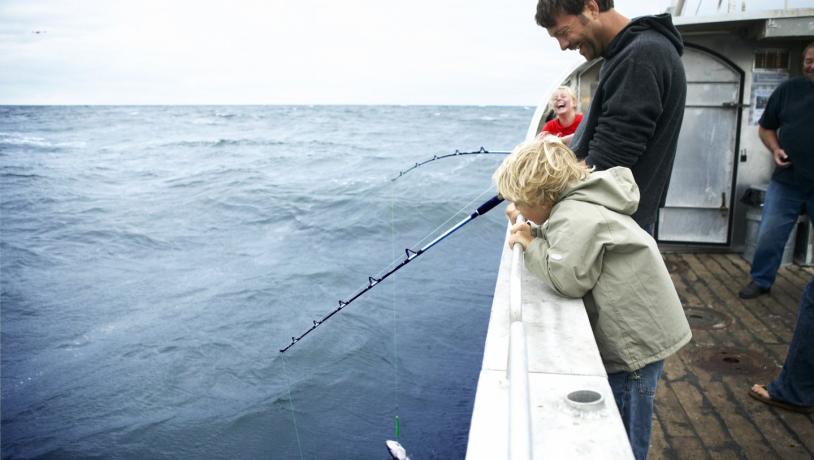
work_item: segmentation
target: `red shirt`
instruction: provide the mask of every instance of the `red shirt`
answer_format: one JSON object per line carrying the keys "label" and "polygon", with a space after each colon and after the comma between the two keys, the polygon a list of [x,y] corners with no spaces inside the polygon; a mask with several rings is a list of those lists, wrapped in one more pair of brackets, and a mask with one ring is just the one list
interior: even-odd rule
{"label": "red shirt", "polygon": [[558,118],[554,118],[546,123],[542,131],[555,135],[558,137],[563,137],[574,133],[582,120],[583,116],[581,113],[577,113],[574,120],[571,125],[567,127],[563,127],[560,122]]}

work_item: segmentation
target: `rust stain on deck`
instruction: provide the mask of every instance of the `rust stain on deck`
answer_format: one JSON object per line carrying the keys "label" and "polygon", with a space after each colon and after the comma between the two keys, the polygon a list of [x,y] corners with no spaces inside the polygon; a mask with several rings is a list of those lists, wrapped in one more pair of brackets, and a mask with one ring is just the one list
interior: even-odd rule
{"label": "rust stain on deck", "polygon": [[764,355],[753,350],[731,347],[712,346],[705,349],[696,349],[691,359],[693,365],[713,374],[729,374],[755,378],[759,380],[765,380],[773,378],[776,369],[774,365],[766,360]]}
{"label": "rust stain on deck", "polygon": [[709,306],[702,306],[690,305],[684,304],[684,310],[691,328],[696,329],[721,329],[730,326],[735,321],[727,312],[719,308],[712,308]]}

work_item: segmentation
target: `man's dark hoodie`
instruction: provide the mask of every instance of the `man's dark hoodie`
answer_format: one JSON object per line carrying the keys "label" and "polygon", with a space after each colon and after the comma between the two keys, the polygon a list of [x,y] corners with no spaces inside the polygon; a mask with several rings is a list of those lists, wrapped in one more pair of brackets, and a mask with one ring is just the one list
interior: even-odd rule
{"label": "man's dark hoodie", "polygon": [[641,194],[639,208],[632,216],[640,226],[647,227],[655,222],[657,209],[664,202],[675,156],[679,132],[683,118],[686,90],[685,72],[680,57],[683,51],[683,43],[668,14],[635,18],[610,42],[603,55],[604,61],[599,76],[599,83],[588,112],[579,127],[572,142],[572,147],[578,158],[585,159],[588,164],[602,170],[617,166],[625,166],[631,169]]}

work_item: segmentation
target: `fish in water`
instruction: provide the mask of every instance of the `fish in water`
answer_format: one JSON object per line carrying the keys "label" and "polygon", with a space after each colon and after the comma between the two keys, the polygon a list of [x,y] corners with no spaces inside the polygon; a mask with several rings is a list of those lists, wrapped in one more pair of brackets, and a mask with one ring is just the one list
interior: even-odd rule
{"label": "fish in water", "polygon": [[387,440],[386,445],[389,453],[394,460],[409,460],[409,457],[407,455],[406,450],[399,442],[391,440]]}

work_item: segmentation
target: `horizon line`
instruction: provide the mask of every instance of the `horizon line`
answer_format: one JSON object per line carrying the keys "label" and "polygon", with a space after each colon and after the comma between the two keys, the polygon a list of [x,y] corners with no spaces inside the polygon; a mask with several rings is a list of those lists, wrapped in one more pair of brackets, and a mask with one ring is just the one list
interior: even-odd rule
{"label": "horizon line", "polygon": [[535,104],[487,104],[465,103],[438,103],[434,104],[428,103],[405,104],[395,103],[147,103],[141,104],[125,103],[7,103],[0,102],[0,107],[160,107],[175,106],[180,107],[235,106],[255,107],[260,106],[318,107],[331,106],[350,106],[367,107],[380,106],[403,107],[518,107],[531,108],[538,106]]}

